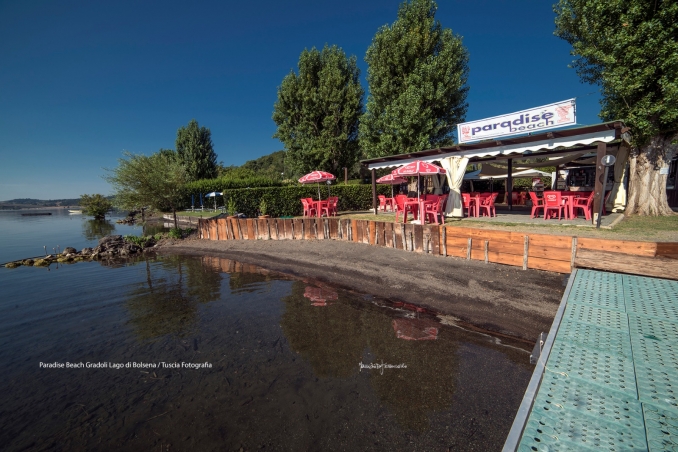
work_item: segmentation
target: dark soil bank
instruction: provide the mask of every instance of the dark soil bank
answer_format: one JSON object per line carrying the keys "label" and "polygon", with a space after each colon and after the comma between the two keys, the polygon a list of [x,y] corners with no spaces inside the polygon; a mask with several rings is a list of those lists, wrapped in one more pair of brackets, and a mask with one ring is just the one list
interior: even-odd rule
{"label": "dark soil bank", "polygon": [[328,240],[240,241],[186,240],[161,247],[160,253],[182,253],[221,256],[243,262],[255,264],[268,269],[303,277],[309,277],[361,292],[423,306],[481,328],[534,342],[541,331],[548,332],[564,290],[564,275],[536,270],[525,270],[515,267],[454,258],[426,255],[353,243]]}

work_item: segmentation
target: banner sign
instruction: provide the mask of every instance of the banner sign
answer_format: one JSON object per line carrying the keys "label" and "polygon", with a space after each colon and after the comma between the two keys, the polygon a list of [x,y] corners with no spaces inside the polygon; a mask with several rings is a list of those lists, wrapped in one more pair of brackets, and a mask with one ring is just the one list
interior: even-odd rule
{"label": "banner sign", "polygon": [[458,143],[465,143],[499,137],[537,132],[576,124],[576,113],[575,98],[510,114],[464,123],[457,125]]}

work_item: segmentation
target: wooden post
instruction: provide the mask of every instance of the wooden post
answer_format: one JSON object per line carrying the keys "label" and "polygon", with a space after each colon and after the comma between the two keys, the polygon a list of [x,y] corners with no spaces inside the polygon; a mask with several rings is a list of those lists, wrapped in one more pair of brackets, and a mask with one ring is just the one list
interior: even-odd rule
{"label": "wooden post", "polygon": [[578,240],[577,237],[572,237],[571,254],[571,270],[575,268],[575,264],[577,249],[577,244]]}
{"label": "wooden post", "polygon": [[441,237],[442,235],[442,244],[443,256],[446,257],[447,257],[446,235],[446,227],[444,226],[441,227],[442,232]]}
{"label": "wooden post", "polygon": [[529,236],[525,234],[524,239],[524,245],[523,266],[523,270],[527,270],[528,266],[529,243]]}
{"label": "wooden post", "polygon": [[342,168],[344,169],[344,173],[345,185],[347,185],[347,167]]}
{"label": "wooden post", "polygon": [[484,242],[484,257],[485,263],[489,263],[489,242],[490,241],[486,240]]}
{"label": "wooden post", "polygon": [[507,204],[510,211],[511,211],[513,206],[512,193],[512,188],[513,190],[512,184],[513,180],[512,171],[512,159],[508,159],[508,172],[506,182],[506,188]]}
{"label": "wooden post", "polygon": [[406,238],[405,225],[403,224],[401,224],[401,230],[402,248],[403,250],[407,250],[407,247],[406,242],[407,244]]}
{"label": "wooden post", "polygon": [[473,239],[469,237],[468,239],[467,246],[467,260],[470,260],[471,258],[472,240]]}
{"label": "wooden post", "polygon": [[606,143],[600,141],[597,146],[596,164],[595,183],[595,192],[594,196],[592,222],[593,224],[597,224],[598,214],[600,206],[604,199],[604,194],[606,181],[603,181],[604,169],[602,162],[602,160],[606,153]]}
{"label": "wooden post", "polygon": [[378,213],[378,206],[376,188],[376,176],[375,169],[371,170],[372,183],[372,187],[373,205],[375,215],[379,214]]}

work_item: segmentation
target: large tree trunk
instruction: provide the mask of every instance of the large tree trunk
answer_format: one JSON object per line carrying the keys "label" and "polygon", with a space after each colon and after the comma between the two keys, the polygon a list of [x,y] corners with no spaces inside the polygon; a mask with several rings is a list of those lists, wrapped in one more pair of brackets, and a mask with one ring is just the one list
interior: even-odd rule
{"label": "large tree trunk", "polygon": [[673,215],[674,213],[668,204],[666,192],[667,174],[660,174],[660,169],[668,167],[674,154],[678,147],[676,141],[678,135],[667,136],[654,136],[649,143],[640,148],[633,148],[629,158],[630,165],[629,178],[629,196],[625,215],[641,215],[650,216]]}

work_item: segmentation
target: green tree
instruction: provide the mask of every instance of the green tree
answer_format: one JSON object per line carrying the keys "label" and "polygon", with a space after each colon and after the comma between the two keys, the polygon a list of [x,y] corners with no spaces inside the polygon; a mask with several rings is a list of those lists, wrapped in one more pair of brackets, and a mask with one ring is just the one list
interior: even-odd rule
{"label": "green tree", "polygon": [[301,52],[298,64],[298,75],[293,71],[285,77],[278,89],[278,99],[274,106],[273,119],[278,127],[274,137],[280,139],[287,152],[285,159],[286,172],[297,175],[316,170],[324,170],[337,175],[341,168],[353,165],[359,159],[358,136],[358,122],[363,109],[363,91],[359,81],[360,72],[357,66],[355,55],[348,58],[342,49],[335,46],[330,47],[326,46],[320,51],[315,48]]}
{"label": "green tree", "polygon": [[584,82],[600,85],[602,94],[600,117],[605,120],[623,120],[632,130],[627,214],[653,215],[672,215],[666,196],[666,175],[659,170],[668,166],[677,148],[678,114],[678,3],[674,0],[561,0],[554,6],[556,30],[555,34],[572,45],[571,54],[577,58],[571,64]]}
{"label": "green tree", "polygon": [[113,208],[112,202],[107,198],[100,194],[94,194],[92,195],[84,194],[80,196],[79,205],[83,208],[84,214],[92,216],[96,219],[100,220],[105,218],[105,214]]}
{"label": "green tree", "polygon": [[183,187],[188,181],[187,173],[183,165],[176,159],[164,152],[159,152],[149,156],[132,154],[125,151],[125,157],[118,160],[119,164],[117,168],[110,170],[105,179],[113,186],[115,193],[115,204],[122,208],[133,209],[148,206],[158,210],[171,211],[174,216],[175,229],[179,227],[175,213],[183,201]]}
{"label": "green tree", "polygon": [[210,129],[204,127],[200,127],[197,121],[193,118],[186,127],[182,127],[178,129],[175,145],[177,154],[181,162],[185,167],[187,175],[190,180],[211,179],[217,176],[217,156],[213,149]]}
{"label": "green tree", "polygon": [[468,50],[462,45],[462,38],[454,35],[450,29],[443,29],[439,21],[435,21],[436,3],[432,0],[414,0],[401,3],[396,21],[390,26],[382,26],[375,35],[365,57],[368,67],[369,95],[365,112],[360,123],[360,144],[366,155],[372,157],[419,151],[452,143],[456,123],[464,121],[467,109]]}

